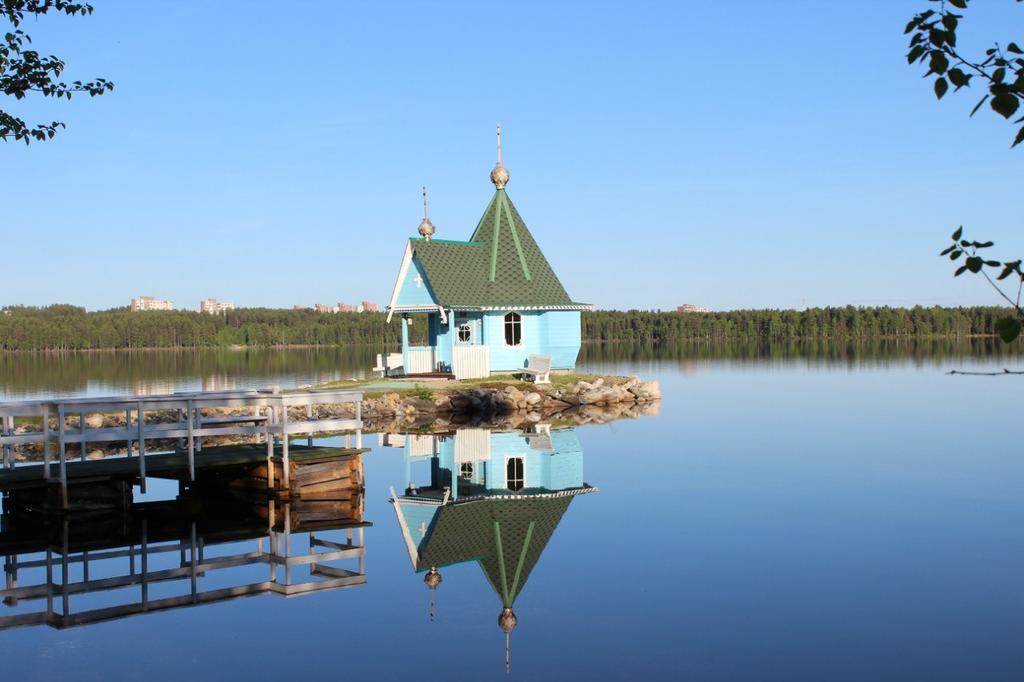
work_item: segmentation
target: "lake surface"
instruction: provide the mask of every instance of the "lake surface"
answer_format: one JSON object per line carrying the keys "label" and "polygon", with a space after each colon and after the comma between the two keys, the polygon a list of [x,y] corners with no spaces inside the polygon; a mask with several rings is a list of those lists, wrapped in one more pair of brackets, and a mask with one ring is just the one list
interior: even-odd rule
{"label": "lake surface", "polygon": [[[1024,367],[1024,358],[996,345],[927,344],[703,348],[589,347],[583,353],[582,368],[660,379],[663,395],[659,416],[536,434],[498,434],[478,447],[491,459],[464,469],[469,432],[436,443],[415,439],[382,443],[367,435],[365,519],[373,524],[353,540],[365,554],[339,562],[366,582],[295,597],[267,594],[148,613],[60,630],[42,624],[0,631],[5,677],[14,680],[197,680],[314,678],[409,679],[1020,680],[1024,675],[1024,469],[1020,441],[1024,377],[948,376],[947,370],[982,371]],[[370,351],[287,351],[216,353],[89,354],[74,356],[5,356],[0,362],[0,389],[7,398],[301,384],[359,375],[369,366]],[[521,475],[506,466],[511,452],[525,455],[522,490],[546,493],[527,505],[518,500],[498,509],[466,502],[462,518],[428,507],[396,510],[390,488],[401,498],[410,481],[424,488],[443,473],[454,444],[456,494],[473,495],[476,478]],[[207,572],[196,579],[199,590],[236,589],[267,580],[263,564]],[[85,611],[138,600],[139,587],[72,595],[70,609]],[[206,557],[254,551],[257,537],[218,544],[209,536]],[[151,584],[151,600],[190,593],[190,580]],[[518,621],[509,638],[509,674],[499,614],[510,602]],[[169,570],[189,564],[175,549],[153,558],[150,570]],[[124,560],[90,561],[91,579],[117,576]],[[0,617],[39,610],[39,599],[0,606]],[[433,592],[425,585],[426,563],[437,562],[443,580]],[[309,534],[293,533],[292,555],[310,552]],[[41,566],[20,571],[19,586],[46,576]],[[226,511],[218,521],[243,528],[260,526]],[[325,531],[314,536],[345,546],[347,530]],[[298,585],[312,576],[301,565],[289,578]],[[17,560],[45,562],[45,554],[24,553]],[[71,581],[83,579],[80,563],[69,568]]]}

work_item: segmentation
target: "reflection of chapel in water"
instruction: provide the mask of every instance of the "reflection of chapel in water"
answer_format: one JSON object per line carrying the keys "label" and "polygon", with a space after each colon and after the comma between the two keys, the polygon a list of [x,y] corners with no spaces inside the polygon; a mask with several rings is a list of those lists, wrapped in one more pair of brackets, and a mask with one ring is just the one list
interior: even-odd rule
{"label": "reflection of chapel in water", "polygon": [[495,432],[482,429],[461,429],[453,435],[428,435],[382,436],[383,444],[405,448],[405,492],[398,496],[392,489],[392,501],[415,572],[425,572],[424,581],[431,591],[431,615],[433,619],[433,592],[442,581],[441,567],[471,561],[477,561],[503,606],[497,622],[505,634],[507,668],[509,664],[509,636],[518,621],[512,607],[574,496],[597,490],[583,481],[582,452],[575,429],[554,429],[540,424],[528,432]]}

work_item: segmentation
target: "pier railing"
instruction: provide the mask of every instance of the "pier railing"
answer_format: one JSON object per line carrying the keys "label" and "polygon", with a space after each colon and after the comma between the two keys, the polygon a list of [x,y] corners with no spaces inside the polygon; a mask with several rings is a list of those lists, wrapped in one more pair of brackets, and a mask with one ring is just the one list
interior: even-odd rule
{"label": "pier railing", "polygon": [[[361,448],[362,425],[361,408],[363,393],[357,390],[308,391],[283,393],[273,390],[242,391],[179,393],[155,396],[60,399],[0,403],[0,445],[4,468],[13,469],[16,464],[15,449],[20,445],[36,445],[42,449],[42,478],[60,484],[63,502],[67,507],[67,484],[68,444],[77,444],[80,460],[86,461],[88,443],[126,443],[128,457],[137,456],[140,488],[145,493],[147,442],[177,439],[176,450],[187,453],[187,480],[195,481],[198,453],[202,452],[202,438],[229,436],[251,436],[266,443],[268,467],[272,465],[276,441],[282,461],[283,487],[289,486],[289,440],[305,434],[311,444],[313,435],[330,432],[355,432],[356,447]],[[315,418],[314,407],[318,405],[336,405],[354,403],[353,416]],[[124,425],[88,427],[87,416],[96,415],[124,415]],[[41,423],[38,431],[16,431],[16,424],[27,420]],[[244,414],[203,414],[222,409],[243,410]],[[297,407],[301,416],[295,419],[291,414]],[[77,416],[77,427],[68,424]],[[147,424],[147,412],[155,418]]]}
{"label": "pier railing", "polygon": [[[111,545],[100,536],[84,544],[69,542],[68,520],[63,521],[62,539],[55,542],[43,540],[14,554],[4,551],[4,583],[0,588],[0,603],[22,612],[0,616],[0,630],[35,625],[63,628],[118,619],[139,614],[212,603],[262,594],[289,596],[354,587],[366,583],[364,529],[366,522],[332,523],[319,530],[294,532],[287,502],[276,512],[273,500],[269,503],[270,515],[264,528],[223,533],[214,532],[208,537],[193,520],[175,540],[152,530],[144,517],[128,545]],[[267,571],[266,578],[252,583],[252,567],[263,565]],[[73,599],[88,595],[84,610],[74,608]],[[114,603],[107,606],[96,606],[101,594]],[[214,571],[225,576],[220,579],[207,577]],[[293,536],[300,536],[299,547],[293,547]],[[203,583],[214,581],[208,589]]]}

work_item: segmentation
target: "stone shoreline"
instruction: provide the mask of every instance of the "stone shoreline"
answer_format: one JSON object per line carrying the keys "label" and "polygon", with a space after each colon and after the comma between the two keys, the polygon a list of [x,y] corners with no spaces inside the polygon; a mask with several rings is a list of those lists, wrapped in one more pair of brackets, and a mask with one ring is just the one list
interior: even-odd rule
{"label": "stone shoreline", "polygon": [[365,398],[363,404],[363,419],[368,422],[380,420],[417,421],[425,417],[446,418],[453,422],[494,420],[500,417],[521,414],[526,422],[552,418],[563,413],[570,414],[588,412],[594,415],[634,412],[651,412],[651,410],[628,410],[629,406],[643,406],[657,403],[660,399],[660,387],[657,381],[644,381],[636,377],[607,376],[598,378],[591,382],[582,380],[565,386],[523,384],[450,389],[444,388],[429,392],[428,396],[403,396],[397,392],[386,393],[379,397]]}
{"label": "stone shoreline", "polygon": [[[465,425],[515,428],[540,422],[556,422],[567,424],[605,423],[617,419],[657,415],[660,398],[660,387],[657,381],[644,381],[636,377],[607,376],[588,381],[581,380],[567,385],[528,385],[520,383],[475,386],[443,385],[434,390],[420,389],[387,392],[364,397],[361,414],[365,432],[442,431]],[[313,410],[315,419],[354,417],[354,404],[318,405]],[[86,416],[86,428],[119,427],[125,426],[125,414],[91,414]],[[89,446],[87,457],[91,459],[126,451],[124,446],[116,443],[96,443]],[[34,445],[20,445],[15,452],[17,461],[41,459],[41,449]],[[176,413],[148,412],[146,423],[167,423],[176,421]],[[203,409],[205,417],[247,414],[244,409]],[[252,438],[217,437],[203,440],[213,445],[253,442]],[[289,418],[298,421],[306,418],[305,408],[295,407],[289,410]],[[14,430],[19,433],[40,431],[40,425],[20,425]],[[156,449],[163,445],[173,449],[176,441],[152,441],[150,447]],[[68,428],[78,428],[78,417],[68,415]]]}

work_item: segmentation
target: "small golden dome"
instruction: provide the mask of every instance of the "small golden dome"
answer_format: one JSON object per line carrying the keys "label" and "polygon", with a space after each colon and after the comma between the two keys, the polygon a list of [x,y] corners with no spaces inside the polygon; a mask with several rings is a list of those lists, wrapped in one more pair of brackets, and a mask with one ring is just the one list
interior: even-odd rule
{"label": "small golden dome", "polygon": [[506,634],[510,633],[516,627],[518,620],[512,609],[506,606],[498,617],[498,625]]}
{"label": "small golden dome", "polygon": [[425,240],[429,240],[436,230],[430,219],[425,217],[421,222],[418,228],[418,232]]}
{"label": "small golden dome", "polygon": [[424,582],[431,590],[435,589],[442,581],[442,577],[435,567],[431,567],[424,577]]}
{"label": "small golden dome", "polygon": [[492,170],[490,174],[491,182],[495,185],[496,189],[504,189],[510,178],[510,175],[507,169],[499,162]]}
{"label": "small golden dome", "polygon": [[424,240],[429,241],[435,232],[436,231],[435,227],[430,220],[428,214],[428,207],[427,190],[424,185],[422,188],[424,216],[418,228],[418,232]]}

